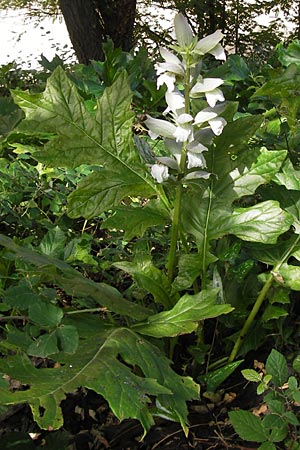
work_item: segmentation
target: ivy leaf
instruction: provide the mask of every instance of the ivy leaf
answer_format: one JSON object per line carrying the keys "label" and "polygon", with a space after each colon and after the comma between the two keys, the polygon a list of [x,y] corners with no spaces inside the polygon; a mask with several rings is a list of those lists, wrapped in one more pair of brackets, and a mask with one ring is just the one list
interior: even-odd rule
{"label": "ivy leaf", "polygon": [[247,411],[240,410],[238,411],[233,411],[229,412],[229,417],[234,429],[243,440],[257,442],[265,442],[268,438],[268,434],[264,429],[260,418]]}
{"label": "ivy leaf", "polygon": [[48,333],[43,335],[38,338],[28,347],[27,352],[30,355],[39,357],[44,358],[48,357],[48,356],[56,354],[59,351],[57,343],[57,338],[56,334],[52,332],[53,333]]}
{"label": "ivy leaf", "polygon": [[[59,428],[62,424],[62,413],[60,407],[60,403],[68,392],[72,392],[80,386],[89,388],[102,395],[108,401],[113,412],[120,420],[127,418],[138,418],[146,431],[154,423],[151,411],[147,408],[150,401],[150,396],[156,397],[158,403],[164,408],[172,412],[185,427],[188,412],[186,401],[199,397],[199,386],[188,377],[182,377],[176,374],[170,367],[171,362],[161,353],[159,349],[129,329],[98,326],[97,339],[82,339],[75,355],[60,354],[58,360],[62,367],[42,369],[35,368],[29,358],[25,355],[18,355],[9,357],[0,361],[0,368],[2,372],[28,386],[28,390],[13,392],[0,386],[1,400],[3,404],[12,404],[28,402],[32,409],[34,418],[41,428]],[[133,372],[129,366],[138,366],[144,374],[140,376]]]}
{"label": "ivy leaf", "polygon": [[199,294],[193,295],[185,295],[179,299],[175,306],[171,310],[162,312],[149,317],[146,322],[137,324],[132,327],[137,332],[158,338],[176,336],[183,334],[190,333],[196,330],[198,326],[198,322],[210,318],[216,317],[230,312],[234,309],[229,305],[219,305],[215,304],[215,301],[218,289],[202,290]]}
{"label": "ivy leaf", "polygon": [[82,164],[94,164],[103,167],[82,180],[75,191],[69,196],[69,213],[72,218],[82,216],[89,218],[113,208],[119,204],[122,199],[130,195],[153,196],[162,192],[161,188],[156,185],[134,145],[132,137],[133,115],[131,108],[132,94],[125,71],[121,72],[114,84],[106,89],[97,103],[96,115],[92,115],[87,109],[75,86],[69,79],[61,67],[58,67],[49,78],[44,93],[40,95],[32,95],[19,91],[14,91],[14,100],[22,108],[26,115],[24,126],[35,131],[40,130],[57,133],[57,137],[47,143],[43,151],[35,153],[35,158],[51,167],[61,166],[74,168]]}
{"label": "ivy leaf", "polygon": [[30,306],[28,311],[29,317],[34,323],[42,328],[47,328],[56,326],[60,323],[62,319],[64,314],[62,309],[54,305],[46,303],[40,300],[39,302],[35,304]]}
{"label": "ivy leaf", "polygon": [[4,293],[4,300],[6,304],[12,307],[22,311],[27,309],[31,306],[38,304],[40,300],[39,296],[31,290],[27,283],[21,281],[15,286],[10,286]]}
{"label": "ivy leaf", "polygon": [[79,342],[79,337],[78,332],[75,326],[62,324],[61,326],[57,328],[55,333],[58,341],[58,345],[61,351],[63,352],[72,354],[76,352]]}

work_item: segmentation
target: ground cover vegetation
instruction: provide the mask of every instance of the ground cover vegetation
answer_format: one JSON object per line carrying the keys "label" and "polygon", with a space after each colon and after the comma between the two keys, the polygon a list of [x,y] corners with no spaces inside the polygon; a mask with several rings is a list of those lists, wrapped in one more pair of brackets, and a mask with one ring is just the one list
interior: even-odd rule
{"label": "ground cover vegetation", "polygon": [[[1,189],[0,284],[1,300],[0,382],[1,418],[9,417],[21,403],[30,405],[38,439],[34,442],[23,429],[3,430],[1,437],[4,448],[40,449],[83,448],[67,428],[66,403],[79,391],[89,398],[106,399],[115,420],[137,419],[139,440],[157,424],[179,422],[182,432],[181,448],[222,448],[299,449],[299,303],[300,245],[299,118],[300,42],[278,46],[268,64],[255,69],[237,54],[225,58],[221,30],[199,39],[181,13],[175,17],[173,45],[162,49],[154,67],[144,49],[135,54],[115,49],[112,40],[103,45],[105,60],[68,68],[58,57],[53,61],[42,60],[44,72],[25,72],[12,65],[1,67],[0,130],[1,136],[0,183]],[[156,442],[112,447],[103,428],[84,448],[168,448]],[[231,379],[240,375],[246,390],[256,383],[255,414],[245,404],[236,404],[241,389],[233,390]],[[192,433],[191,411],[199,412],[202,406],[210,415],[206,425],[216,437]],[[210,413],[215,404],[219,413]]]}

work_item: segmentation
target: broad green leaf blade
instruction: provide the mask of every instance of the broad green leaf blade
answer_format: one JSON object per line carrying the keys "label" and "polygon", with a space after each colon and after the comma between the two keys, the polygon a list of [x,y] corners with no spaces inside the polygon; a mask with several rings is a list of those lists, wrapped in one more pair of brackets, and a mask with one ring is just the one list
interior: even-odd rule
{"label": "broad green leaf blade", "polygon": [[[49,281],[56,284],[63,289],[70,295],[74,297],[84,298],[88,297],[94,299],[98,304],[103,306],[116,313],[134,318],[140,320],[147,318],[152,312],[146,308],[128,301],[114,288],[104,283],[98,283],[86,278],[80,273],[64,262],[35,252],[27,248],[17,245],[12,239],[0,234],[0,244],[13,252],[16,256],[26,262],[35,266],[42,272],[45,277],[49,276]],[[50,266],[53,270],[49,270]]]}
{"label": "broad green leaf blade", "polygon": [[268,433],[264,429],[261,422],[260,418],[247,411],[240,410],[238,411],[233,411],[229,412],[229,417],[232,424],[235,430],[239,436],[243,439],[248,441],[259,442],[263,442],[268,439]]}
{"label": "broad green leaf blade", "polygon": [[264,442],[263,444],[259,446],[257,450],[277,450],[277,449],[276,445],[271,442]]}
{"label": "broad green leaf blade", "polygon": [[287,363],[284,357],[281,353],[274,349],[273,348],[266,362],[266,369],[267,373],[272,375],[272,381],[276,387],[284,386],[282,385],[287,381],[288,373]]}
{"label": "broad green leaf blade", "polygon": [[280,318],[280,317],[284,317],[288,315],[289,314],[287,310],[281,307],[274,305],[268,305],[265,310],[262,316],[262,320],[263,322],[267,322],[271,320],[276,320]]}
{"label": "broad green leaf blade", "polygon": [[133,115],[131,108],[132,93],[128,82],[126,73],[122,72],[112,86],[106,88],[102,96],[98,101],[96,115],[91,115],[87,109],[75,86],[59,66],[48,80],[45,92],[41,95],[35,96],[19,91],[14,91],[14,101],[26,112],[26,119],[24,125],[34,130],[38,129],[57,133],[57,137],[49,141],[42,152],[36,152],[35,157],[49,166],[55,167],[61,166],[74,168],[82,164],[96,164],[100,166],[105,166],[103,170],[91,175],[79,185],[77,189],[70,198],[70,215],[74,217],[83,216],[88,218],[110,209],[119,204],[122,199],[129,195],[140,195],[149,196],[162,194],[161,188],[155,184],[148,170],[141,160],[139,155],[134,146],[132,137]]}
{"label": "broad green leaf blade", "polygon": [[243,240],[251,242],[259,242],[269,244],[276,243],[277,239],[281,234],[289,229],[293,222],[292,216],[281,209],[277,201],[265,201],[249,208],[240,208],[234,209],[230,217],[227,217],[226,220],[220,220],[219,225],[220,231],[217,227],[215,231],[215,237],[218,233],[223,233],[220,235],[233,234]]}
{"label": "broad green leaf blade", "polygon": [[95,172],[89,175],[79,183],[77,189],[69,195],[68,202],[68,215],[73,218],[83,216],[88,219],[94,217],[119,205],[123,198],[131,196],[141,196],[145,197],[153,195],[153,191],[142,177],[138,177],[135,172],[129,170],[118,166],[114,165],[108,169],[103,169]]}
{"label": "broad green leaf blade", "polygon": [[265,432],[269,434],[269,440],[273,442],[282,442],[287,437],[289,428],[288,427],[287,421],[281,416],[276,414],[269,414],[264,417],[262,421],[263,428],[265,429]]}
{"label": "broad green leaf blade", "polygon": [[131,262],[127,261],[114,263],[114,266],[130,274],[133,278],[140,288],[144,289],[147,293],[151,293],[153,296],[155,301],[161,303],[167,308],[172,306],[178,298],[177,295],[172,295],[171,290],[171,286],[165,273],[154,266],[149,256],[143,253],[137,255],[134,261]]}
{"label": "broad green leaf blade", "polygon": [[198,254],[183,254],[179,256],[178,265],[178,272],[177,276],[172,284],[172,290],[179,291],[187,289],[191,286],[196,278],[200,275],[201,271],[201,262]]}
{"label": "broad green leaf blade", "polygon": [[[249,209],[249,215],[253,214],[253,219],[256,209],[258,217],[257,228],[243,221],[248,217],[247,209],[243,210],[246,215],[238,216],[243,213],[241,209],[234,209],[232,203],[244,195],[252,195],[260,185],[268,183],[279,170],[286,156],[286,151],[269,151],[264,148],[257,150],[249,149],[243,135],[249,136],[248,125],[251,132],[260,124],[260,117],[256,121],[238,120],[226,126],[224,130],[228,130],[224,139],[216,139],[217,147],[210,149],[207,159],[208,170],[216,176],[211,176],[209,186],[204,183],[195,184],[193,191],[187,193],[183,198],[183,207],[182,220],[185,231],[194,236],[197,242],[201,259],[202,270],[206,269],[212,258],[210,251],[210,242],[226,234],[235,234],[243,239],[266,242],[275,242],[278,236],[289,228],[291,221],[289,215],[281,211],[277,204],[265,203],[270,209],[262,224],[258,218],[266,209],[258,204]],[[265,236],[266,219],[271,219],[272,234]],[[237,122],[241,125],[240,131],[232,135],[232,146],[230,139],[230,130],[236,130]],[[276,224],[279,218],[280,223]]]}
{"label": "broad green leaf blade", "polygon": [[274,180],[277,184],[285,186],[287,190],[300,190],[300,171],[295,170],[292,163],[288,158],[283,165],[281,171],[274,176]]}
{"label": "broad green leaf blade", "polygon": [[298,355],[297,355],[295,359],[293,361],[293,368],[299,375],[300,371],[300,354]]}
{"label": "broad green leaf blade", "polygon": [[298,266],[291,265],[287,264],[283,264],[280,268],[278,272],[279,277],[284,286],[296,291],[300,291],[300,267]]}
{"label": "broad green leaf blade", "polygon": [[217,289],[203,290],[199,294],[193,295],[184,295],[171,310],[162,312],[149,317],[146,322],[135,325],[131,328],[140,333],[158,338],[176,336],[193,332],[198,326],[198,322],[210,318],[217,317],[223,314],[227,314],[234,309],[229,305],[216,305],[215,301],[218,290]]}
{"label": "broad green leaf blade", "polygon": [[[60,406],[60,402],[65,399],[65,395],[63,391],[59,391],[50,396],[42,396],[33,400],[30,406],[33,414],[33,416],[36,421],[42,429],[60,429],[63,425],[63,418],[61,412]],[[48,424],[52,424],[50,428]],[[43,411],[43,413],[40,412]]]}
{"label": "broad green leaf blade", "polygon": [[115,228],[120,230],[124,230],[124,240],[130,240],[135,237],[142,237],[147,228],[166,224],[170,219],[168,212],[164,209],[163,210],[158,202],[149,201],[144,207],[136,206],[129,206],[116,208],[115,214],[102,222],[101,229],[108,228],[110,229]]}
{"label": "broad green leaf blade", "polygon": [[207,383],[207,391],[211,392],[215,392],[218,387],[230,376],[243,361],[244,360],[239,360],[225,365],[225,366],[208,373],[204,378],[206,383]]}
{"label": "broad green leaf blade", "polygon": [[[195,398],[199,395],[199,387],[190,378],[177,375],[170,367],[171,362],[161,353],[159,349],[130,330],[124,328],[98,327],[97,339],[91,339],[82,340],[75,355],[62,354],[58,360],[61,364],[59,368],[41,369],[35,368],[30,360],[24,355],[13,356],[0,361],[0,371],[29,386],[25,391],[12,392],[2,387],[0,389],[2,404],[13,404],[27,402],[31,405],[35,418],[42,428],[60,427],[62,418],[60,407],[60,401],[64,398],[66,393],[71,392],[81,386],[91,389],[105,397],[115,415],[121,420],[129,417],[139,419],[146,431],[153,423],[153,419],[148,407],[150,400],[149,396],[154,396],[163,407],[174,412],[182,423],[187,423],[187,410],[186,401]],[[136,375],[128,366],[137,366],[141,369],[143,376]],[[45,409],[43,416],[39,416],[39,405]]]}

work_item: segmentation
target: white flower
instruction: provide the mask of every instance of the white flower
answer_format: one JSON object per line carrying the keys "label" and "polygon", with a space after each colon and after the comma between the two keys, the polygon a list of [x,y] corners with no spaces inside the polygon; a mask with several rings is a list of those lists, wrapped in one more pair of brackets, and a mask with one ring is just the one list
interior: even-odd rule
{"label": "white flower", "polygon": [[193,128],[192,123],[194,119],[193,118],[190,114],[182,113],[184,114],[181,114],[175,118],[176,122],[176,129],[173,135],[175,138],[177,142],[185,142],[193,139]]}
{"label": "white flower", "polygon": [[224,49],[221,45],[222,44],[217,44],[209,53],[213,55],[217,60],[226,60],[226,55]]}
{"label": "white flower", "polygon": [[160,52],[162,57],[164,58],[166,62],[157,63],[155,66],[158,77],[157,80],[157,89],[165,83],[169,92],[173,91],[175,87],[176,75],[179,79],[184,77],[184,67],[182,63],[178,57],[168,50],[160,47]]}
{"label": "white flower", "polygon": [[180,113],[182,111],[183,113],[185,106],[185,100],[183,94],[181,94],[179,90],[175,90],[172,92],[166,92],[165,96],[168,107],[167,108],[163,113],[165,115],[169,112],[171,111],[176,114]]}
{"label": "white flower", "polygon": [[213,108],[205,108],[196,114],[194,124],[196,125],[200,125],[208,121],[217,117],[219,115],[214,111],[211,109]]}
{"label": "white flower", "polygon": [[173,137],[175,132],[176,132],[176,126],[168,121],[154,118],[150,117],[152,116],[147,115],[147,120],[146,118],[145,123],[149,130],[148,132],[150,137],[155,140],[158,136],[168,137],[166,138],[171,138]]}
{"label": "white flower", "polygon": [[200,54],[198,55],[202,56],[208,53],[212,54],[217,59],[221,60],[221,59],[225,60],[226,56],[224,50],[220,44],[219,43],[223,38],[224,36],[221,30],[217,30],[217,31],[210,35],[198,41],[195,48],[195,53]]}
{"label": "white flower", "polygon": [[168,157],[158,157],[156,158],[158,162],[172,169],[178,170],[178,165],[177,161],[172,158]]}
{"label": "white flower", "polygon": [[208,151],[208,148],[201,143],[196,141],[196,140],[191,141],[193,142],[188,143],[187,148],[187,150],[192,152],[195,153],[202,153],[204,151]]}
{"label": "white flower", "polygon": [[173,91],[175,87],[176,78],[175,74],[169,73],[171,72],[167,72],[157,77],[157,89],[159,89],[164,83],[167,87],[168,92],[169,91]]}
{"label": "white flower", "polygon": [[216,88],[216,89],[213,90],[209,92],[206,92],[205,95],[207,102],[211,107],[213,107],[215,106],[217,101],[223,102],[225,99],[223,94],[221,90]]}
{"label": "white flower", "polygon": [[221,117],[218,116],[218,112],[222,112],[224,110],[224,106],[223,105],[219,105],[215,109],[211,108],[206,108],[199,112],[195,117],[195,119],[194,124],[197,125],[201,125],[200,126],[206,122],[209,124],[212,130],[215,135],[220,135],[222,132],[224,127],[227,123],[225,119]]}
{"label": "white flower", "polygon": [[193,38],[194,38],[192,30],[187,20],[183,15],[183,14],[180,13],[175,15],[174,21],[175,33],[177,41],[180,47],[184,47],[188,46],[193,42]]}
{"label": "white flower", "polygon": [[154,179],[159,183],[163,183],[165,181],[169,178],[169,174],[168,167],[164,165],[160,164],[153,164],[151,168],[151,174]]}
{"label": "white flower", "polygon": [[216,117],[208,122],[213,132],[216,136],[219,136],[222,132],[224,127],[227,123],[227,122],[224,118],[220,117]]}
{"label": "white flower", "polygon": [[179,165],[180,163],[181,155],[183,143],[175,141],[175,139],[170,139],[166,138],[164,142],[166,147],[169,151],[171,153],[174,155],[178,163]]}
{"label": "white flower", "polygon": [[196,83],[190,91],[191,97],[196,97],[194,98],[200,97],[204,94],[209,105],[213,108],[216,104],[217,101],[224,101],[225,99],[222,92],[218,87],[225,82],[219,78],[206,78]]}
{"label": "white flower", "polygon": [[202,153],[199,153],[187,152],[187,156],[188,160],[187,167],[189,169],[197,167],[203,168],[206,167],[206,161]]}

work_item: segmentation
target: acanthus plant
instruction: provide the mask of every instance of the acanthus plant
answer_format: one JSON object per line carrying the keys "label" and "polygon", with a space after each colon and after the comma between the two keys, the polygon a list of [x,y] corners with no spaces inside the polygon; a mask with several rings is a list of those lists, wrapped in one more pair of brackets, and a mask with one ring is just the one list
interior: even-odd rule
{"label": "acanthus plant", "polygon": [[[12,279],[11,283],[3,283],[2,321],[7,321],[7,354],[0,362],[0,370],[5,376],[0,385],[1,402],[6,405],[28,401],[40,428],[59,428],[63,422],[60,404],[67,394],[82,385],[105,396],[117,418],[138,418],[147,432],[156,415],[180,422],[187,434],[187,400],[199,398],[199,386],[191,377],[178,375],[171,367],[163,347],[170,358],[174,351],[174,337],[190,333],[198,334],[198,344],[202,344],[201,325],[205,319],[218,317],[233,310],[225,294],[217,264],[224,238],[233,234],[240,240],[270,245],[276,243],[278,237],[289,229],[294,220],[291,213],[284,211],[276,200],[257,201],[250,207],[239,207],[239,198],[253,195],[259,186],[271,182],[288,154],[285,150],[269,151],[264,148],[250,148],[247,143],[263,120],[258,116],[236,117],[237,104],[226,102],[221,90],[223,79],[206,76],[201,63],[208,54],[222,60],[226,57],[220,43],[223,34],[219,31],[198,41],[185,18],[179,13],[175,18],[176,43],[171,50],[161,49],[164,62],[157,64],[158,84],[167,86],[165,119],[149,117],[145,123],[152,139],[159,137],[158,146],[164,152],[155,156],[146,137],[133,139],[132,94],[125,71],[121,72],[113,85],[105,90],[92,113],[64,71],[58,67],[49,79],[44,93],[36,95],[14,90],[14,99],[27,116],[17,130],[33,134],[40,132],[51,133],[51,138],[42,151],[33,151],[32,157],[49,167],[79,168],[88,164],[92,172],[85,176],[68,198],[68,214],[70,218],[84,217],[87,221],[106,213],[102,228],[124,230],[124,239],[131,242],[131,257],[114,263],[114,267],[130,274],[139,290],[144,292],[144,304],[130,292],[121,293],[114,287],[87,279],[64,261],[49,257],[44,250],[46,245],[30,248],[0,234],[2,268],[6,265],[5,279]],[[168,244],[167,258],[156,258],[151,238],[152,231]],[[64,308],[52,286],[61,288],[72,299],[71,308]],[[55,367],[35,368],[31,356],[50,358]],[[13,393],[9,384],[10,379],[16,379],[27,388]],[[19,329],[12,327],[17,313],[21,316],[23,326]],[[11,277],[11,270],[16,270],[18,276]]]}

